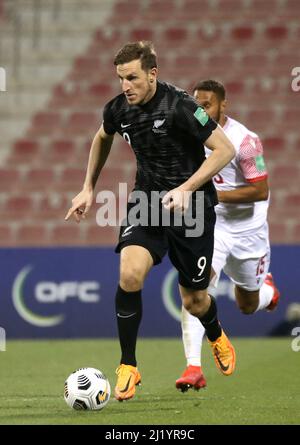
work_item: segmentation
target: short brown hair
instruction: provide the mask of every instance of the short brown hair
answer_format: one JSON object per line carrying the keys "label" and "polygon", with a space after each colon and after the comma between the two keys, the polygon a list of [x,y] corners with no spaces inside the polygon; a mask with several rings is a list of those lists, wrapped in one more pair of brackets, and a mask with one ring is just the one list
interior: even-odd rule
{"label": "short brown hair", "polygon": [[204,80],[197,83],[195,85],[193,89],[193,92],[200,90],[201,91],[211,91],[215,93],[219,100],[225,100],[226,94],[225,88],[224,88],[223,84],[215,80],[214,80],[208,79],[210,80]]}
{"label": "short brown hair", "polygon": [[121,48],[116,55],[114,59],[114,65],[118,65],[130,62],[134,60],[141,59],[141,68],[145,71],[152,69],[153,67],[157,68],[157,58],[153,43],[149,41],[140,41],[138,42],[134,42],[128,43]]}

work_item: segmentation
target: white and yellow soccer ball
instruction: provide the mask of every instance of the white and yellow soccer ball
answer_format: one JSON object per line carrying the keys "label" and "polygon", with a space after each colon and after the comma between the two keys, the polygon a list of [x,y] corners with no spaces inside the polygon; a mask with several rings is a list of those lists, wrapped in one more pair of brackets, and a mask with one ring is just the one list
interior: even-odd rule
{"label": "white and yellow soccer ball", "polygon": [[64,391],[64,398],[67,404],[72,408],[76,410],[101,410],[106,406],[110,398],[111,391],[109,382],[105,375],[100,370],[93,368],[80,368],[72,373],[65,382]]}

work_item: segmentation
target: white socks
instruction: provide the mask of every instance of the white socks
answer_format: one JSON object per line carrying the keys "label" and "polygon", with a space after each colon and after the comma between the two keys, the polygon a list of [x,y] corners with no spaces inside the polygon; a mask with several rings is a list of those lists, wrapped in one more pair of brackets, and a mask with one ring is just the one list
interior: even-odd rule
{"label": "white socks", "polygon": [[182,335],[184,347],[185,354],[187,361],[187,365],[201,366],[201,356],[202,342],[205,330],[198,318],[193,316],[182,306]]}
{"label": "white socks", "polygon": [[257,308],[255,312],[264,309],[270,304],[274,294],[274,290],[272,286],[269,285],[264,282],[259,292],[259,303]]}

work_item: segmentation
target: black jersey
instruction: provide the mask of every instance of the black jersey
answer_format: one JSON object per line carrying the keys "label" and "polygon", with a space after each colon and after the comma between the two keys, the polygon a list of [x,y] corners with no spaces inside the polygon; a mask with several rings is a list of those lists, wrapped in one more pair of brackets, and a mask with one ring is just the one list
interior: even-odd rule
{"label": "black jersey", "polygon": [[[105,132],[110,135],[118,132],[131,146],[136,156],[137,162],[137,168],[135,190],[141,190],[147,193],[154,191],[168,191],[179,186],[197,171],[205,159],[205,153],[203,144],[217,126],[216,122],[211,119],[192,97],[182,90],[170,84],[158,81],[156,93],[150,101],[143,105],[129,105],[124,94],[119,95],[106,104],[103,115],[103,124]],[[217,205],[217,195],[211,180],[198,189],[205,191],[205,201],[210,205]]]}

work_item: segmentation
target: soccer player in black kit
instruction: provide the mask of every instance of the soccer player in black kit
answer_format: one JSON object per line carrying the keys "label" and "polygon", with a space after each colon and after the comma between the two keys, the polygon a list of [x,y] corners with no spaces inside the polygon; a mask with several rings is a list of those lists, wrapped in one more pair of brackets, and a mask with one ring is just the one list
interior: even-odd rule
{"label": "soccer player in black kit", "polygon": [[[217,203],[216,192],[210,179],[235,156],[234,148],[223,132],[190,95],[172,85],[157,80],[157,57],[152,43],[143,41],[127,44],[116,54],[114,62],[123,92],[104,107],[103,122],[92,143],[83,190],[72,200],[72,205],[66,216],[67,220],[72,214],[77,222],[85,218],[91,206],[96,182],[108,156],[116,131],[125,138],[134,151],[137,161],[137,169],[135,189],[145,192],[151,198],[151,191],[167,191],[160,203],[164,211],[184,213],[187,209],[185,195],[189,193],[193,202],[196,190],[204,192],[204,233],[199,237],[186,236],[186,226],[178,227],[171,223],[167,226],[161,224],[155,227],[128,223],[121,227],[118,246],[115,251],[120,252],[120,280],[116,295],[116,312],[122,356],[116,372],[118,376],[115,392],[115,398],[121,401],[132,398],[141,379],[137,366],[135,353],[138,330],[142,315],[142,300],[141,293],[145,279],[153,265],[159,264],[167,252],[179,275],[179,289],[184,307],[203,324],[217,366],[224,375],[231,375],[235,366],[235,351],[221,327],[217,317],[216,301],[208,295],[207,290],[210,278],[214,239],[215,212],[214,207]],[[205,159],[204,144],[213,151],[209,159]],[[132,205],[129,199],[128,212]]]}

